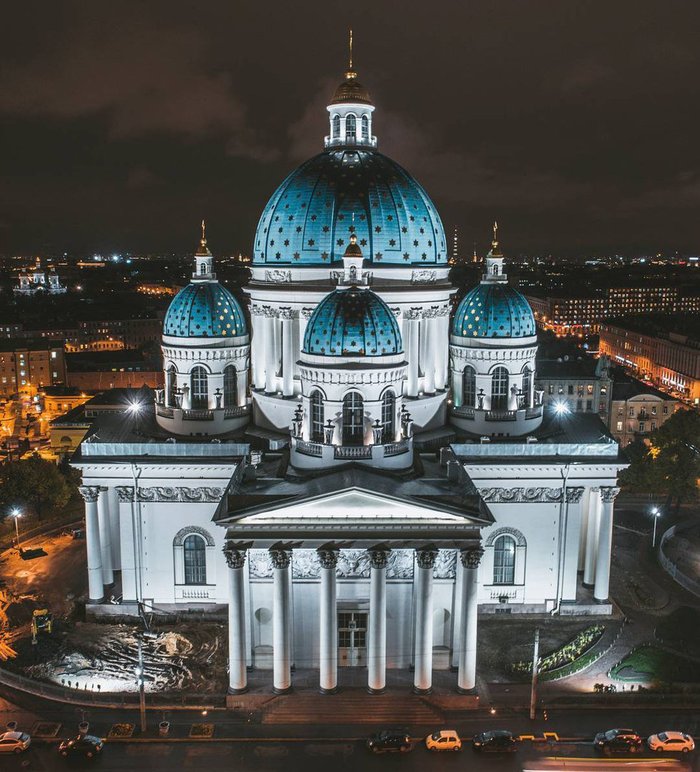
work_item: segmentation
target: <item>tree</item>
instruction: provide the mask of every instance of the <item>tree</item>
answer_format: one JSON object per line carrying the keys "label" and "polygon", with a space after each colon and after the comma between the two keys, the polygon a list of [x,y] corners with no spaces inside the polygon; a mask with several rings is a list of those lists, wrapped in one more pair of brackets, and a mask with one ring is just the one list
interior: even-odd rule
{"label": "tree", "polygon": [[630,467],[622,473],[620,478],[623,485],[632,489],[654,493],[666,494],[669,506],[674,498],[678,509],[682,501],[694,501],[698,495],[698,478],[700,478],[700,415],[697,411],[684,409],[676,412],[663,424],[651,434],[647,443],[634,443],[626,449],[630,462]]}
{"label": "tree", "polygon": [[0,468],[0,509],[2,518],[6,516],[11,508],[16,506],[22,509],[28,509],[35,513],[38,519],[42,519],[45,515],[61,509],[67,504],[71,496],[71,487],[54,463],[44,460],[36,454],[27,459],[6,464]]}

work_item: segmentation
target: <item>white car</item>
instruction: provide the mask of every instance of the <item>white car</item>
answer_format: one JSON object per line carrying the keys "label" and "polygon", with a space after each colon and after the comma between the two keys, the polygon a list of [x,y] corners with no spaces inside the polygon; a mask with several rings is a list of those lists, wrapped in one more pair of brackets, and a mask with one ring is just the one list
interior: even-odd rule
{"label": "white car", "polygon": [[22,732],[12,731],[0,735],[0,753],[20,753],[28,749],[31,742],[30,735]]}
{"label": "white car", "polygon": [[661,752],[665,751],[670,752],[682,752],[686,753],[694,750],[695,746],[694,739],[689,735],[685,733],[676,731],[665,731],[648,737],[647,744],[651,750]]}
{"label": "white car", "polygon": [[434,732],[426,737],[425,741],[427,749],[434,751],[457,751],[461,750],[462,742],[456,731],[451,729],[442,729]]}

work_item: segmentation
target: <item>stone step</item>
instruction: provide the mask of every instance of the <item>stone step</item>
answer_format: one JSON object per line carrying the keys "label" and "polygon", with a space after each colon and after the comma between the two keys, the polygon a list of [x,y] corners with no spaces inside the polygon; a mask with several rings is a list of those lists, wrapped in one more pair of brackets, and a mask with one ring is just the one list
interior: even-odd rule
{"label": "stone step", "polygon": [[439,708],[432,706],[419,696],[403,693],[371,695],[359,689],[355,692],[344,691],[334,695],[306,694],[293,694],[280,696],[267,703],[263,717],[263,723],[272,724],[325,723],[340,724],[397,724],[401,727],[405,724],[430,724],[443,722],[443,715]]}

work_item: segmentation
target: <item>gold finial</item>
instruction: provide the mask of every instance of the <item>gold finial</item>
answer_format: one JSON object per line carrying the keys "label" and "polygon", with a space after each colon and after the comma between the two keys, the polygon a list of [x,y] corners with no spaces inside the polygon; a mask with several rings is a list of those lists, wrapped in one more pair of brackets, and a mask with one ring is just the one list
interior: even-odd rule
{"label": "gold finial", "polygon": [[494,221],[493,228],[493,237],[492,246],[495,248],[499,247],[498,246],[498,225],[497,221]]}
{"label": "gold finial", "polygon": [[201,242],[200,242],[202,247],[206,247],[207,242],[206,237],[206,224],[204,219],[202,219],[201,224]]}
{"label": "gold finial", "polygon": [[352,28],[349,28],[349,50],[348,69],[345,75],[347,80],[351,80],[356,78],[358,74],[354,71],[353,64],[353,32]]}

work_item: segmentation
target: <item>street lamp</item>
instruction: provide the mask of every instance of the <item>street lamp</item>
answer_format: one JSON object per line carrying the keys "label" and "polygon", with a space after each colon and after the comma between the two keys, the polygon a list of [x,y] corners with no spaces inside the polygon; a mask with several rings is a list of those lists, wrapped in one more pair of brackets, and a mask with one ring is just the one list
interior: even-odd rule
{"label": "street lamp", "polygon": [[661,513],[658,507],[654,507],[651,512],[653,519],[652,547],[655,550],[656,542],[657,524],[658,520],[661,515]]}
{"label": "street lamp", "polygon": [[14,508],[10,514],[14,518],[16,534],[16,539],[17,549],[21,552],[18,524],[19,519],[22,515],[22,512],[18,508]]}

